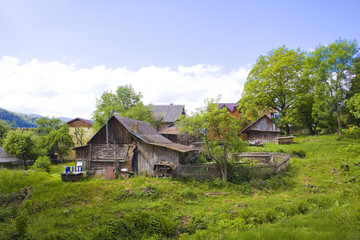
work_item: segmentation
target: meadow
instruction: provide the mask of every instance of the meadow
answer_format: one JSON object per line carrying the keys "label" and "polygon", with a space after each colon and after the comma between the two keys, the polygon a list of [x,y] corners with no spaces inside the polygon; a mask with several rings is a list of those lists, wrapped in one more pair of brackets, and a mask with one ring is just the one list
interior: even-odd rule
{"label": "meadow", "polygon": [[[339,141],[335,135],[296,137],[294,145],[277,145],[268,142],[264,147],[251,147],[246,151],[267,151],[291,153],[290,166],[286,172],[262,178],[253,178],[249,176],[232,176],[229,182],[224,182],[219,179],[201,181],[183,178],[179,179],[163,179],[138,176],[132,178],[107,181],[100,178],[86,178],[78,183],[62,182],[59,173],[63,171],[65,165],[52,165],[50,173],[28,170],[25,175],[23,170],[0,170],[0,239],[229,239],[360,239],[360,163],[360,141],[345,139]],[[343,165],[349,165],[349,170],[345,169]]]}

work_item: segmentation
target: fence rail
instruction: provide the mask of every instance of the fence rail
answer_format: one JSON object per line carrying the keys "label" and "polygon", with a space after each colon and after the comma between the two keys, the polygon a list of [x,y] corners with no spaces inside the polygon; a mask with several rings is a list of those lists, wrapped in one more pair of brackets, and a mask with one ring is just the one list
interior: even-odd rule
{"label": "fence rail", "polygon": [[[249,174],[252,176],[263,176],[278,173],[286,169],[289,164],[290,156],[289,154],[280,153],[260,152],[262,153],[255,152],[257,153],[244,153],[238,156],[241,158],[244,158],[254,160],[253,162],[249,162],[243,163],[241,162],[235,163],[230,173],[243,174]],[[174,177],[185,176],[197,179],[202,179],[221,178],[221,171],[216,163],[200,163],[198,164],[182,164],[177,167],[174,172]],[[256,163],[261,161],[261,164]]]}

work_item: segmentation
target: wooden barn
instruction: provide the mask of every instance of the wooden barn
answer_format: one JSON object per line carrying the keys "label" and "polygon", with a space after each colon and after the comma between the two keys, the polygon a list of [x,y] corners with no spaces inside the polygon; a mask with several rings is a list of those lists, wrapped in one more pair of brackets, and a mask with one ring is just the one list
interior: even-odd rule
{"label": "wooden barn", "polygon": [[148,123],[114,115],[108,121],[88,142],[86,145],[74,148],[76,152],[76,162],[77,166],[83,166],[93,174],[104,173],[106,167],[114,167],[119,170],[124,169],[137,173],[145,173],[151,176],[157,176],[156,165],[164,165],[165,162],[173,168],[192,159],[196,151],[188,146],[174,143],[158,133],[159,132]]}
{"label": "wooden barn", "polygon": [[248,141],[255,141],[260,140],[263,142],[268,142],[276,140],[274,139],[281,136],[281,131],[279,127],[270,119],[268,115],[264,115],[242,130],[242,134],[243,133],[247,134],[248,138]]}

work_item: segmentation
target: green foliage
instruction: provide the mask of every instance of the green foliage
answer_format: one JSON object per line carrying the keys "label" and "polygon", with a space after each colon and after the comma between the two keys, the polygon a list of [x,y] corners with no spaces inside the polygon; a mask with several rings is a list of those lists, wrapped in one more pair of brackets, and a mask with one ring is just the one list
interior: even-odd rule
{"label": "green foliage", "polygon": [[0,120],[0,145],[2,145],[2,142],[6,135],[6,133],[10,131],[11,129],[11,125],[9,125],[7,121],[3,120]]}
{"label": "green foliage", "polygon": [[37,118],[29,115],[11,112],[7,110],[0,108],[0,119],[5,121],[11,124],[15,127],[24,128],[32,128],[36,127],[35,121],[36,119]]}
{"label": "green foliage", "polygon": [[360,138],[360,127],[357,126],[353,126],[348,129],[343,130],[346,138],[355,139],[359,140]]}
{"label": "green foliage", "polygon": [[204,109],[200,109],[192,116],[181,119],[178,124],[180,132],[200,138],[204,144],[202,147],[202,153],[205,158],[209,158],[216,162],[220,168],[223,180],[227,180],[228,176],[228,153],[238,153],[242,152],[246,144],[239,136],[241,128],[239,120],[233,116],[224,108],[218,109],[218,100],[213,100],[213,99],[206,102],[206,106]]}
{"label": "green foliage", "polygon": [[69,133],[69,128],[68,124],[64,123],[59,119],[55,118],[48,118],[42,117],[36,120],[38,127],[35,131],[39,134],[40,138],[40,144],[42,148],[46,150],[46,154],[52,158],[56,158],[58,154],[60,158],[62,158],[69,153],[71,149],[74,145],[71,135]]}
{"label": "green foliage", "polygon": [[[359,155],[360,143],[350,139],[336,140],[335,134],[318,136],[296,137],[293,145],[277,145],[273,143],[265,143],[263,149],[253,147],[251,151],[282,151],[288,153],[305,150],[307,155],[303,158],[291,158],[289,171],[262,178],[251,178],[234,183],[221,181],[221,179],[202,181],[191,179],[161,179],[142,176],[105,182],[102,178],[94,178],[79,182],[62,182],[59,175],[67,164],[51,166],[50,174],[38,171],[29,171],[24,175],[23,171],[2,169],[0,173],[0,239],[178,239],[338,239],[359,239],[360,213],[360,191],[358,178],[360,169],[356,164],[360,161]],[[30,196],[25,200],[23,193],[25,187],[33,189]],[[344,171],[340,168],[343,161],[350,165],[349,171]],[[355,176],[356,181],[349,180]]]}
{"label": "green foliage", "polygon": [[102,94],[100,98],[96,100],[96,109],[93,114],[94,124],[94,128],[97,132],[107,121],[112,115],[117,115],[130,118],[137,120],[150,122],[154,126],[156,125],[156,121],[154,116],[151,110],[152,106],[146,106],[141,102],[142,94],[140,93],[136,93],[132,86],[133,85],[127,85],[123,86],[119,86],[114,94],[112,91],[106,91]]}
{"label": "green foliage", "polygon": [[360,118],[360,93],[357,93],[349,99],[344,101],[351,114],[356,118]]}
{"label": "green foliage", "polygon": [[42,157],[38,157],[34,164],[31,168],[31,169],[38,170],[46,172],[48,172],[49,174],[50,170],[51,162],[50,162],[48,157],[44,156],[40,156]]}
{"label": "green foliage", "polygon": [[246,118],[251,117],[253,120],[259,117],[259,115],[276,109],[280,115],[279,125],[286,127],[287,134],[290,134],[289,125],[292,122],[291,109],[298,94],[305,93],[309,86],[302,80],[305,54],[299,50],[290,50],[283,46],[271,51],[265,56],[260,56],[255,65],[250,72],[244,87],[242,97],[239,103],[239,107],[242,113],[242,118]]}
{"label": "green foliage", "polygon": [[19,130],[8,132],[7,136],[6,137],[3,141],[3,146],[6,151],[10,154],[24,160],[25,169],[27,169],[26,160],[31,160],[36,159],[40,154],[41,156],[41,150],[38,143],[39,142],[38,138],[34,133],[30,131],[26,131],[22,132],[22,131],[18,129]]}
{"label": "green foliage", "polygon": [[52,131],[57,130],[59,129],[62,124],[62,122],[60,119],[56,118],[51,118],[41,117],[35,120],[35,121],[38,127],[34,130],[41,135],[45,136],[49,135]]}
{"label": "green foliage", "polygon": [[[340,39],[327,46],[318,46],[313,53],[311,53],[309,58],[312,63],[313,69],[312,74],[315,79],[315,88],[314,92],[315,96],[315,102],[313,108],[313,117],[324,124],[322,125],[329,127],[335,125],[338,129],[338,134],[340,138],[342,137],[341,132],[341,122],[340,113],[345,101],[352,82],[353,75],[351,70],[358,50],[358,46],[356,41],[349,41]],[[335,120],[334,118],[337,119],[337,125]]]}

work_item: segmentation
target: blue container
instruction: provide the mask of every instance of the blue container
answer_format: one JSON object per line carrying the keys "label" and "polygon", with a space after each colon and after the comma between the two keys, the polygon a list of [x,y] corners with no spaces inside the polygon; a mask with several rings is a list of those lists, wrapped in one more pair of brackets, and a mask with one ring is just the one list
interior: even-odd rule
{"label": "blue container", "polygon": [[70,171],[70,167],[65,167],[65,173],[69,173]]}

